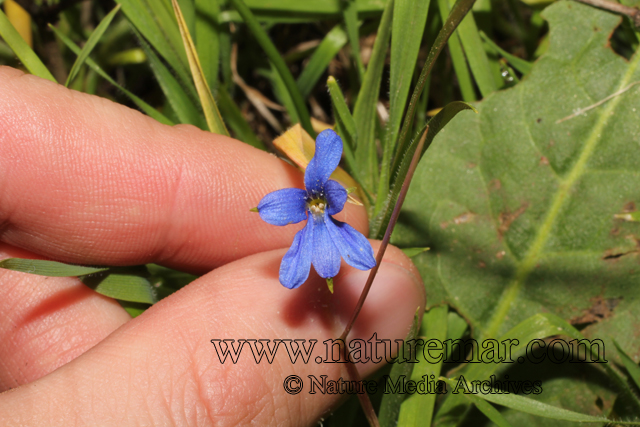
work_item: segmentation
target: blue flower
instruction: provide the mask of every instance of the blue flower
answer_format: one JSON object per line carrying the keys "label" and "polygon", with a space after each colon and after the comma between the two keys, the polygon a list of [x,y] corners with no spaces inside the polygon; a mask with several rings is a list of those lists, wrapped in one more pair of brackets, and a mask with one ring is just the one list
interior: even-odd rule
{"label": "blue flower", "polygon": [[261,200],[257,208],[260,216],[267,223],[280,226],[298,223],[306,219],[307,225],[296,234],[291,247],[285,255],[280,266],[279,280],[284,286],[291,289],[298,287],[308,279],[311,263],[320,276],[329,280],[336,276],[340,270],[341,257],[350,265],[361,270],[372,269],[376,264],[371,245],[364,236],[348,224],[335,220],[332,216],[342,211],[348,194],[342,185],[328,178],[338,166],[342,153],[342,139],[332,130],[325,130],[319,134],[316,140],[315,154],[307,166],[304,179],[306,190],[295,188],[281,189],[268,194]]}

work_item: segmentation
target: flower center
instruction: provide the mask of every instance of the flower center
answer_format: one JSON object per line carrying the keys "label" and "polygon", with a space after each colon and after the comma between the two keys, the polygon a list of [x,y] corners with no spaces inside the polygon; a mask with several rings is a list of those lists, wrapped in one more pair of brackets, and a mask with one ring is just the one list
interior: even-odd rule
{"label": "flower center", "polygon": [[318,199],[313,199],[308,202],[308,207],[310,211],[314,216],[318,216],[324,214],[325,209],[327,205],[325,200],[320,198],[316,198]]}

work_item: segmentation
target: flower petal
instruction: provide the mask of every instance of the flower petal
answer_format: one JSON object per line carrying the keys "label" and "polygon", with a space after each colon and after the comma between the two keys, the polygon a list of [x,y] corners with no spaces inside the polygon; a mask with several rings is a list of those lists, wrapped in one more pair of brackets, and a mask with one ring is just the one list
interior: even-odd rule
{"label": "flower petal", "polygon": [[361,270],[367,270],[373,268],[376,264],[372,248],[368,240],[360,233],[348,224],[341,222],[329,217],[325,223],[334,244],[336,246],[342,257],[349,265]]}
{"label": "flower petal", "polygon": [[332,220],[325,211],[324,215],[318,218],[313,218],[314,222],[313,248],[312,261],[316,272],[323,278],[331,278],[337,275],[340,269],[340,254],[333,242],[325,223]]}
{"label": "flower petal", "polygon": [[314,235],[314,219],[310,217],[306,226],[295,235],[292,245],[283,258],[280,266],[279,277],[280,283],[284,286],[290,289],[296,288],[303,284],[308,278],[311,265],[313,239]]}
{"label": "flower petal", "polygon": [[324,187],[325,198],[328,206],[327,211],[329,215],[334,215],[342,211],[348,196],[347,192],[341,184],[336,181],[332,180],[328,180]]}
{"label": "flower petal", "polygon": [[307,166],[305,174],[305,187],[309,193],[317,195],[321,193],[323,188],[329,177],[337,167],[340,161],[342,155],[343,145],[341,138],[331,129],[327,129],[320,133],[316,139],[315,154]]}
{"label": "flower petal", "polygon": [[306,209],[306,200],[307,194],[305,190],[294,188],[287,188],[272,192],[263,197],[257,208],[261,219],[270,224],[281,226],[298,223],[307,218]]}

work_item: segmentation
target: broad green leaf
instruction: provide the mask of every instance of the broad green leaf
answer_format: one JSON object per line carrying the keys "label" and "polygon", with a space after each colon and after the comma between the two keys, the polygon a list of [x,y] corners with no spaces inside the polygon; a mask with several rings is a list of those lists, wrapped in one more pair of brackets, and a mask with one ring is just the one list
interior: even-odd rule
{"label": "broad green leaf", "polygon": [[13,51],[29,72],[39,77],[55,82],[56,80],[46,67],[13,26],[2,10],[0,10],[0,36]]}
{"label": "broad green leaf", "polygon": [[[634,147],[640,134],[640,86],[636,86],[573,118],[557,123],[578,109],[587,108],[640,80],[640,56],[637,52],[628,62],[608,48],[608,38],[620,20],[617,16],[575,3],[558,2],[543,12],[550,25],[550,49],[534,65],[528,77],[512,89],[494,93],[477,105],[479,115],[462,114],[441,132],[417,170],[392,242],[402,247],[429,246],[431,250],[413,258],[424,279],[428,304],[450,303],[471,325],[475,338],[497,338],[523,320],[540,312],[552,313],[572,323],[588,325],[582,331],[587,338],[600,338],[611,349],[613,337],[635,358],[640,354],[637,336],[640,294],[636,238],[639,224],[615,217],[640,202],[640,189],[637,185],[640,155]],[[617,392],[581,375],[588,367],[551,366],[541,399],[550,404],[585,413],[599,411],[593,403],[598,395],[610,406]],[[584,399],[571,399],[572,392],[584,393]],[[534,425],[530,418],[518,418],[520,423]],[[575,377],[563,375],[562,370],[576,373]]]}
{"label": "broad green leaf", "polygon": [[309,60],[309,61],[297,80],[297,84],[304,99],[310,95],[317,82],[328,66],[329,63],[347,42],[347,33],[338,25],[328,32]]}
{"label": "broad green leaf", "polygon": [[357,179],[368,193],[373,193],[378,176],[378,167],[376,137],[375,131],[378,118],[376,113],[382,78],[382,73],[389,41],[393,12],[393,0],[389,0],[382,15],[370,60],[355,104],[353,116],[355,121],[358,137],[357,144],[355,148],[355,158],[357,166],[355,171]]}
{"label": "broad green leaf", "polygon": [[[164,124],[173,125],[174,123],[172,122],[157,110],[126,89],[122,87],[114,80],[96,63],[91,58],[87,57],[86,60],[87,65],[99,75],[125,94],[128,97],[145,113],[159,122]],[[81,49],[70,39],[55,27],[49,24],[49,28],[52,29],[64,44],[77,55],[80,53]]]}
{"label": "broad green leaf", "polygon": [[[382,160],[380,164],[380,176],[376,193],[382,195],[388,193],[390,182],[389,176],[392,158],[395,151],[398,134],[400,129],[418,56],[418,52],[422,41],[425,29],[430,0],[395,0],[394,6],[391,39],[390,68],[389,105],[389,118],[387,124]],[[378,197],[376,201],[376,212],[380,209],[384,201],[384,197]]]}
{"label": "broad green leaf", "polygon": [[[394,363],[391,369],[388,380],[392,383],[395,384],[403,380],[403,377],[407,379],[411,378],[415,364],[409,361],[417,354],[411,349],[416,347],[409,343],[415,340],[420,328],[420,311],[415,312],[412,325],[406,337],[401,351],[400,358],[409,362],[400,363]],[[400,413],[400,408],[405,398],[404,394],[387,393],[383,395],[379,413],[380,427],[389,427],[398,425],[398,417]]]}
{"label": "broad green leaf", "polygon": [[70,71],[65,84],[66,88],[73,81],[80,69],[109,26],[117,13],[120,9],[120,5],[116,5],[116,7],[104,17],[98,26],[96,27],[78,55]]}
{"label": "broad green leaf", "polygon": [[11,258],[0,261],[0,268],[44,276],[59,277],[71,277],[87,275],[105,271],[109,269],[108,267],[91,267],[67,264],[59,262],[46,260],[38,260],[14,258]]}
{"label": "broad green leaf", "polygon": [[[398,420],[398,426],[418,426],[430,427],[433,416],[435,402],[438,395],[434,393],[427,394],[415,394],[407,397],[402,404]],[[444,341],[447,337],[448,330],[447,328],[448,306],[444,305],[438,307],[434,307],[424,315],[423,322],[424,340],[436,340],[440,342]],[[444,358],[438,361],[430,360],[420,357],[418,363],[413,367],[412,380],[417,382],[424,379],[427,382],[432,381],[435,385],[435,381],[440,375]]]}
{"label": "broad green leaf", "polygon": [[138,267],[127,267],[113,268],[109,271],[104,273],[85,277],[83,281],[86,285],[92,288],[99,293],[112,298],[120,300],[138,303],[153,304],[157,302],[157,296],[155,291],[147,278],[148,272],[144,266]]}
{"label": "broad green leaf", "polygon": [[184,18],[177,0],[172,0],[172,3],[187,56],[191,73],[201,104],[209,130],[213,133],[229,136],[229,134],[223,121],[214,98],[199,60],[197,51]]}
{"label": "broad green leaf", "polygon": [[266,55],[278,72],[283,81],[296,108],[299,119],[302,126],[313,137],[315,133],[311,125],[309,113],[303,98],[292,75],[282,57],[266,33],[250,10],[242,0],[228,0],[242,17],[245,23],[264,51]]}

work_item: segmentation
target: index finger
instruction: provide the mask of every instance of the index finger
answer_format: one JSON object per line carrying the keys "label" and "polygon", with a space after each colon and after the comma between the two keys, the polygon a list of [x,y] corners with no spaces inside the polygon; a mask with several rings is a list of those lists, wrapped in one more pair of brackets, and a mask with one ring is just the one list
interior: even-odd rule
{"label": "index finger", "polygon": [[[61,261],[86,264],[127,265],[154,262],[190,271],[201,272],[257,252],[289,246],[300,225],[277,227],[266,224],[250,210],[269,192],[282,188],[303,187],[301,172],[276,157],[230,138],[205,132],[191,126],[166,126],[128,108],[104,99],[76,92],[7,67],[0,67],[0,144],[3,154],[0,158],[0,221],[3,241]],[[345,208],[342,219],[366,233],[366,213],[362,207],[351,205]]]}

